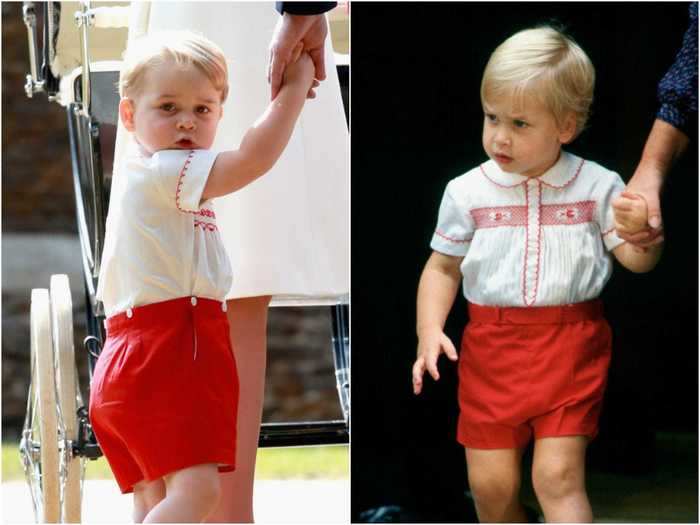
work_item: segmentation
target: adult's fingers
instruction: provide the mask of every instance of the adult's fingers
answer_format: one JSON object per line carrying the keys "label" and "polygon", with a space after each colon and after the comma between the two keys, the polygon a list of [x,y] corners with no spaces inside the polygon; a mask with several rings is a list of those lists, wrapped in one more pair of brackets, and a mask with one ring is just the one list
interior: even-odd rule
{"label": "adult's fingers", "polygon": [[660,207],[660,203],[658,194],[654,193],[649,193],[645,195],[645,199],[647,203],[647,210],[648,223],[651,228],[658,229],[662,224],[662,216]]}
{"label": "adult's fingers", "polygon": [[281,60],[278,53],[271,49],[270,65],[268,78],[269,80],[271,92],[271,96],[270,100],[274,100],[278,94],[281,87],[283,73],[286,66],[286,62]]}
{"label": "adult's fingers", "polygon": [[309,55],[311,58],[315,68],[315,78],[319,80],[326,80],[325,59],[324,50],[323,46],[310,50],[308,50]]}
{"label": "adult's fingers", "polygon": [[292,51],[291,57],[289,61],[291,63],[292,63],[296,62],[299,58],[302,52],[303,48],[303,43],[299,42],[294,48]]}
{"label": "adult's fingers", "polygon": [[631,233],[626,230],[620,225],[616,225],[616,232],[619,237],[624,240],[633,243],[638,243],[649,240],[651,237],[651,232],[647,230],[639,232]]}

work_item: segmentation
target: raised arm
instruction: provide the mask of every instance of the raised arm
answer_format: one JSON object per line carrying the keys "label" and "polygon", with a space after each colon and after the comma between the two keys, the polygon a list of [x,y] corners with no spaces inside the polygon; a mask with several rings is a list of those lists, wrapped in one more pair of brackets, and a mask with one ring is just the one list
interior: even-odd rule
{"label": "raised arm", "polygon": [[313,63],[307,53],[301,53],[299,59],[287,68],[284,84],[277,98],[271,102],[265,112],[245,134],[238,149],[220,153],[213,166],[203,192],[202,200],[225,195],[241,189],[271,169],[284,150],[291,136],[297,119],[303,107],[306,95],[313,83]]}

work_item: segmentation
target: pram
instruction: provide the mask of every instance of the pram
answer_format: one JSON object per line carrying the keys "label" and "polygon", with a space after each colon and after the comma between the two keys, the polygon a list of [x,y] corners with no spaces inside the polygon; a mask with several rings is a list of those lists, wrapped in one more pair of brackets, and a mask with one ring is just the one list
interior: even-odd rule
{"label": "pram", "polygon": [[[80,240],[87,314],[87,336],[84,341],[91,376],[104,340],[104,309],[95,296],[103,246],[111,177],[111,164],[117,120],[118,95],[115,88],[119,75],[121,54],[126,45],[129,16],[128,2],[101,3],[94,10],[88,2],[25,2],[23,8],[24,19],[27,26],[31,74],[27,76],[26,91],[29,97],[42,92],[66,109],[70,145],[78,231]],[[102,456],[90,426],[89,415],[80,395],[73,344],[72,300],[68,278],[64,275],[53,275],[49,289],[33,289],[31,301],[31,380],[20,450],[32,496],[37,522],[79,522],[84,461]],[[283,423],[263,423],[260,435],[260,446],[289,446],[347,443],[349,434],[349,353],[348,304],[347,295],[336,299],[331,305],[332,333],[331,344],[342,420]],[[339,67],[339,76],[347,87],[347,61]],[[43,37],[40,47],[36,20],[41,22]]]}

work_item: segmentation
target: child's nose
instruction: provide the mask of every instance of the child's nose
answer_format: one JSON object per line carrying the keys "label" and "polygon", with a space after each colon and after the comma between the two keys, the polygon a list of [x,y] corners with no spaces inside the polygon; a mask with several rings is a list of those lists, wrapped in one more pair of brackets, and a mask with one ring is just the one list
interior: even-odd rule
{"label": "child's nose", "polygon": [[510,135],[507,130],[502,128],[497,130],[494,137],[496,144],[501,145],[509,145],[511,140]]}
{"label": "child's nose", "polygon": [[184,116],[178,120],[177,125],[178,129],[186,130],[190,130],[194,129],[195,124],[193,119],[188,116]]}

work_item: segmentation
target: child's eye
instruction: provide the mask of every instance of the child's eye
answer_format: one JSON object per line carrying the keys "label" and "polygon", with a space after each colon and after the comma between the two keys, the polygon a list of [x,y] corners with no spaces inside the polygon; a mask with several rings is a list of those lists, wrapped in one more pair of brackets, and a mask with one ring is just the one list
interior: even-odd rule
{"label": "child's eye", "polygon": [[514,120],[513,123],[516,128],[524,128],[528,127],[528,123],[524,122],[526,121],[518,120]]}
{"label": "child's eye", "polygon": [[485,116],[488,121],[492,123],[494,123],[497,121],[497,117],[493,114],[490,114],[486,113]]}
{"label": "child's eye", "polygon": [[169,112],[173,111],[175,109],[175,105],[172,103],[163,103],[165,104],[161,104],[160,109],[165,110],[163,111]]}
{"label": "child's eye", "polygon": [[210,109],[208,107],[204,106],[200,106],[197,108],[197,112],[200,113],[205,114],[210,113]]}

